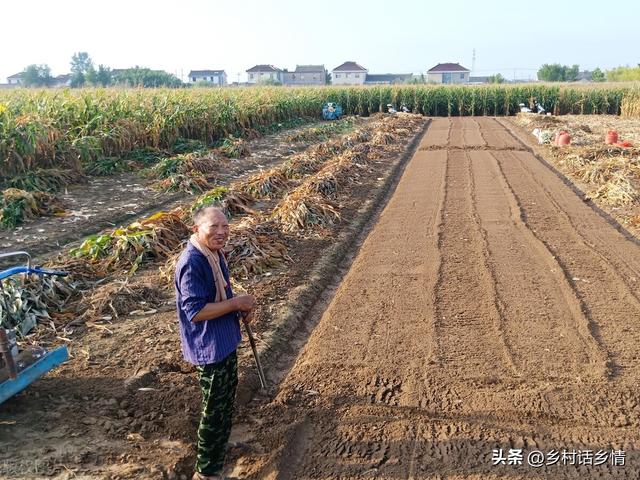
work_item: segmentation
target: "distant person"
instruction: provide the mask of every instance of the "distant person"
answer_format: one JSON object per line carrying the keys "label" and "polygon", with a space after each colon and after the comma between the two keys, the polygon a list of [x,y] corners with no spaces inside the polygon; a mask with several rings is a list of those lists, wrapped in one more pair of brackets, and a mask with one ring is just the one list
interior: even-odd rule
{"label": "distant person", "polygon": [[238,316],[240,312],[251,313],[255,307],[255,298],[249,294],[234,297],[230,284],[229,272],[222,249],[229,238],[229,225],[226,217],[222,211],[213,207],[204,207],[193,214],[194,232],[177,262],[174,280],[182,348],[184,359],[196,366],[203,398],[201,417],[198,430],[197,455],[193,480],[220,479],[231,428],[238,379],[236,349],[241,339],[241,334]]}

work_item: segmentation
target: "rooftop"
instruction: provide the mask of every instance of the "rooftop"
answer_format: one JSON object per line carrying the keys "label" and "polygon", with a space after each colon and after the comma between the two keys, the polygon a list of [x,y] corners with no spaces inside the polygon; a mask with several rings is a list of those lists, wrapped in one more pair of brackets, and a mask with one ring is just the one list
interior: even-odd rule
{"label": "rooftop", "polygon": [[282,70],[272,65],[260,64],[262,65],[256,65],[247,70],[246,72],[250,73],[251,72],[278,72]]}
{"label": "rooftop", "polygon": [[351,72],[356,71],[361,71],[366,72],[367,70],[363,67],[355,62],[351,61],[346,61],[348,62],[345,62],[339,66],[333,69],[334,73],[336,71],[347,71]]}
{"label": "rooftop", "polygon": [[226,71],[222,70],[191,70],[188,75],[189,77],[198,76],[204,76],[219,75],[224,73]]}
{"label": "rooftop", "polygon": [[457,63],[442,63],[435,66],[428,70],[428,73],[445,72],[469,72],[471,71]]}

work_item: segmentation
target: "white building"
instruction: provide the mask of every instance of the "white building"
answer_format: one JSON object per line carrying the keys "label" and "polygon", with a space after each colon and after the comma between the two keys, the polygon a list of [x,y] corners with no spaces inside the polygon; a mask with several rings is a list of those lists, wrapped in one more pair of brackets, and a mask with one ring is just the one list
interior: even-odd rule
{"label": "white building", "polygon": [[347,61],[332,70],[332,85],[363,85],[366,79],[368,70],[353,61]]}
{"label": "white building", "polygon": [[205,70],[195,71],[191,70],[188,75],[188,83],[194,84],[198,82],[203,81],[211,83],[218,86],[223,86],[227,85],[227,78],[226,74],[224,70]]}
{"label": "white building", "polygon": [[283,83],[283,71],[280,69],[272,65],[257,65],[247,70],[248,82],[250,84],[257,84],[267,82],[276,82],[282,84]]}
{"label": "white building", "polygon": [[427,79],[429,83],[446,84],[468,84],[469,80],[470,70],[457,63],[443,63],[435,66],[428,70],[427,75]]}
{"label": "white building", "polygon": [[22,78],[23,74],[22,73],[18,73],[7,77],[7,83],[10,85],[21,85],[22,83]]}

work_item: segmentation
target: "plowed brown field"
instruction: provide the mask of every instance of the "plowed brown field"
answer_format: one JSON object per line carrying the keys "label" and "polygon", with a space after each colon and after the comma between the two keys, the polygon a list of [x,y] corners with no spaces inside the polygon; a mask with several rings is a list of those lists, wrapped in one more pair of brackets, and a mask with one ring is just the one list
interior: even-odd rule
{"label": "plowed brown field", "polygon": [[[386,479],[451,478],[640,478],[640,458],[635,448],[640,440],[640,328],[640,250],[638,242],[590,206],[522,142],[492,118],[434,119],[388,204],[274,398],[252,413],[254,453],[240,459],[235,472],[257,478],[288,479],[375,478]],[[624,455],[624,466],[613,466]],[[508,458],[499,463],[498,453]]]}

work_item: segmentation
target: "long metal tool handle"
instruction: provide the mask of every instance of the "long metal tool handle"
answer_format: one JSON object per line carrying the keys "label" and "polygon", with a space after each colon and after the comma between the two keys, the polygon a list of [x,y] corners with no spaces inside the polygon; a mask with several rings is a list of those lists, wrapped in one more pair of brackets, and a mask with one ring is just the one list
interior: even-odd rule
{"label": "long metal tool handle", "polygon": [[247,319],[248,315],[244,312],[240,312],[241,318],[246,330],[252,350],[253,354],[255,360],[262,389],[267,389],[266,378],[263,371],[260,360],[256,345],[255,339],[251,328],[249,323]]}

